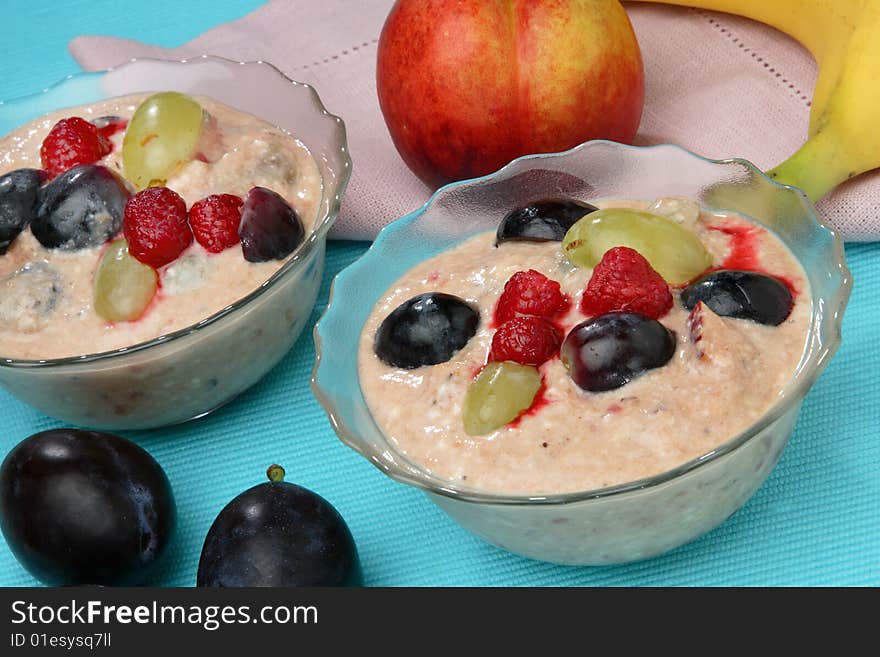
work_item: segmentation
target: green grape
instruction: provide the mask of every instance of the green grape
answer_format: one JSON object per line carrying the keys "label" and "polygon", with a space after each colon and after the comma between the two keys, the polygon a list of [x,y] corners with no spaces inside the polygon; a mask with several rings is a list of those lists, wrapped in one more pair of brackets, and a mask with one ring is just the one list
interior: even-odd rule
{"label": "green grape", "polygon": [[201,135],[203,122],[203,110],[195,100],[184,94],[176,92],[162,92],[149,97],[138,107],[129,123],[123,142],[122,155],[125,176],[139,189],[145,188],[155,181],[165,181],[179,166],[193,159]]}
{"label": "green grape", "polygon": [[566,234],[563,243],[563,252],[575,264],[582,267],[595,267],[607,250],[617,246],[626,246],[637,251],[650,262],[651,266],[671,285],[681,285],[690,281],[711,266],[712,258],[700,240],[694,233],[666,217],[647,212],[621,208],[607,208],[592,213],[575,223]]}
{"label": "green grape", "polygon": [[94,307],[97,314],[109,321],[130,321],[139,318],[154,296],[158,286],[158,275],[154,269],[140,262],[128,253],[128,246],[126,240],[120,239],[111,243],[98,268],[95,281],[95,290]]}
{"label": "green grape", "polygon": [[481,435],[489,433],[509,423],[530,407],[541,385],[542,379],[537,368],[506,361],[489,363],[467,390],[464,401],[462,413],[465,432],[470,435]]}

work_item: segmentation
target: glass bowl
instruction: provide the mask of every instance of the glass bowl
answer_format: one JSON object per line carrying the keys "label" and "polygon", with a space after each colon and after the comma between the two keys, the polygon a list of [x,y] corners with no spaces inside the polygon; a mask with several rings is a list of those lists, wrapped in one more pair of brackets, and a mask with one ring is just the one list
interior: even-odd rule
{"label": "glass bowl", "polygon": [[135,60],[105,72],[75,75],[38,94],[0,103],[0,134],[4,134],[47,112],[132,93],[171,90],[206,96],[275,124],[301,140],[316,160],[322,176],[322,197],[314,230],[289,260],[267,281],[245,297],[190,327],[118,350],[52,360],[19,360],[3,357],[0,344],[0,384],[13,395],[49,415],[71,424],[103,429],[148,429],[186,421],[206,414],[236,397],[268,372],[290,348],[306,324],[315,303],[322,275],[327,233],[336,218],[351,169],[343,121],[327,112],[313,87],[290,80],[266,62],[240,62],[205,56],[187,61]]}
{"label": "glass bowl", "polygon": [[[438,190],[424,207],[385,228],[369,251],[335,278],[329,306],[315,329],[317,357],[311,385],[339,438],[393,479],[420,489],[462,526],[491,543],[523,556],[557,563],[591,565],[630,562],[663,553],[716,527],[743,505],[770,473],[791,435],[802,400],[839,345],[841,320],[852,287],[840,239],[818,221],[802,191],[775,183],[744,160],[709,161],[674,145],[635,147],[593,140],[564,153],[526,156],[485,177],[451,184]],[[705,454],[657,476],[610,487],[559,495],[513,496],[489,494],[431,475],[403,457],[375,425],[360,388],[357,367],[359,334],[373,306],[391,284],[415,264],[445,250],[479,232],[493,230],[509,209],[540,198],[567,196],[584,200],[615,197],[649,201],[668,195],[688,196],[706,207],[747,214],[772,230],[785,242],[803,266],[811,285],[812,315],[806,349],[795,374],[782,393],[778,402],[746,431]]]}

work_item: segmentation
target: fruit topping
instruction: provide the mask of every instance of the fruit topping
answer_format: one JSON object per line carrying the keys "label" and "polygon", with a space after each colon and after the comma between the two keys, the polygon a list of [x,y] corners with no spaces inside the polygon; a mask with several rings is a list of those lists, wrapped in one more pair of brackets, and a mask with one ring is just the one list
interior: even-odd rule
{"label": "fruit topping", "polygon": [[295,250],[303,241],[305,233],[303,224],[295,210],[278,194],[271,190],[261,187],[254,187],[248,193],[244,201],[238,232],[244,257],[248,262],[259,262],[283,259]]}
{"label": "fruit topping", "polygon": [[561,241],[571,226],[584,216],[597,210],[595,206],[575,200],[542,200],[511,211],[501,221],[497,229],[496,244],[508,241],[530,241],[534,242]]}
{"label": "fruit topping", "polygon": [[504,426],[518,418],[521,414],[529,409],[542,385],[542,376],[535,367],[508,362],[493,362],[486,365],[467,389],[463,403],[462,416],[465,432],[469,435],[484,435]]}
{"label": "fruit topping", "polygon": [[59,272],[46,262],[35,262],[26,264],[18,270],[0,279],[0,325],[24,333],[31,333],[41,330],[52,316],[56,309],[63,290],[62,278]]}
{"label": "fruit topping", "polygon": [[689,335],[690,352],[702,363],[725,368],[735,367],[742,370],[742,374],[729,380],[748,381],[750,376],[749,371],[753,363],[759,362],[758,348],[728,320],[721,318],[702,302],[698,301],[689,314],[686,322]]}
{"label": "fruit topping", "polygon": [[499,327],[493,336],[488,361],[511,361],[521,364],[540,365],[558,354],[560,346],[560,338],[556,328],[544,319],[538,317],[524,316],[510,319]]}
{"label": "fruit topping", "polygon": [[692,309],[698,301],[702,301],[718,315],[750,320],[762,324],[778,326],[789,316],[792,306],[792,296],[788,287],[776,278],[756,272],[735,270],[718,270],[710,273],[696,280],[682,291],[681,298],[682,302],[687,309]]}
{"label": "fruit topping", "polygon": [[549,318],[553,317],[566,308],[567,302],[563,294],[559,283],[548,278],[538,271],[531,269],[527,271],[516,272],[507,282],[495,308],[494,320],[496,324],[500,325],[515,317],[525,315]]}
{"label": "fruit topping", "polygon": [[690,198],[677,196],[671,196],[658,198],[647,210],[647,212],[665,216],[692,230],[696,225],[700,215],[700,205]]}
{"label": "fruit topping", "polygon": [[426,293],[415,296],[399,306],[382,321],[375,335],[374,352],[385,363],[392,366],[409,369],[446,362],[474,336],[480,321],[478,311],[462,299],[445,293]]}
{"label": "fruit topping", "polygon": [[123,227],[125,236],[128,242],[128,252],[141,262],[155,268],[161,267],[175,260],[193,242],[193,235],[189,226],[185,201],[174,191],[165,187],[150,187],[135,194],[125,206]]}
{"label": "fruit topping", "polygon": [[56,123],[42,143],[40,151],[42,167],[52,178],[78,165],[92,164],[98,161],[111,151],[111,147],[95,125],[79,117],[64,118]]}
{"label": "fruit topping", "polygon": [[596,316],[615,311],[635,312],[656,319],[665,315],[673,305],[672,295],[666,282],[637,251],[627,247],[615,247],[606,252],[593,271],[589,282],[582,297],[580,308],[586,316]]}
{"label": "fruit topping", "polygon": [[76,250],[101,245],[115,236],[122,226],[124,212],[129,193],[122,180],[110,170],[100,165],[81,165],[64,172],[39,190],[35,215],[30,225],[32,233],[44,247],[66,250]]}
{"label": "fruit topping", "polygon": [[208,251],[212,253],[219,253],[229,248],[239,244],[238,228],[241,222],[243,201],[240,197],[230,194],[210,195],[192,205],[189,212],[189,220],[196,241]]}
{"label": "fruit topping", "polygon": [[711,256],[697,236],[690,230],[664,216],[642,211],[622,208],[606,208],[595,212],[577,222],[568,232],[563,241],[563,252],[575,264],[582,267],[594,267],[608,250],[616,246],[626,246],[639,252],[670,285],[683,285],[708,269],[712,263]]}
{"label": "fruit topping", "polygon": [[176,512],[171,486],[162,468],[147,452],[133,443],[116,435],[72,429],[56,429],[32,435],[12,449],[0,467],[0,528],[11,550],[21,564],[35,577],[49,585],[136,585],[146,583],[166,553],[173,533]]}
{"label": "fruit topping", "polygon": [[581,323],[574,327],[563,342],[561,353],[562,361],[576,385],[585,390],[596,392],[614,389],[624,385],[648,370],[665,365],[674,355],[676,347],[676,335],[654,319],[635,313],[612,312]]}
{"label": "fruit topping", "polygon": [[356,545],[348,526],[337,510],[326,500],[308,489],[283,481],[284,469],[277,465],[273,465],[266,471],[270,481],[250,488],[231,500],[218,515],[209,529],[202,548],[197,575],[197,587],[286,587],[309,586],[361,586],[362,574]]}
{"label": "fruit topping", "polygon": [[140,262],[129,254],[127,242],[122,238],[110,244],[99,265],[95,281],[94,309],[98,315],[111,322],[135,320],[141,316],[155,295],[158,285],[158,276],[153,268]]}
{"label": "fruit topping", "polygon": [[193,98],[179,92],[162,92],[149,97],[137,108],[129,123],[123,142],[122,155],[125,174],[139,190],[157,181],[164,183],[180,166],[192,160],[196,154],[205,118],[202,108]]}
{"label": "fruit topping", "polygon": [[34,218],[37,195],[39,188],[46,178],[45,172],[37,169],[22,168],[12,171],[0,176],[0,255],[4,254],[13,241]]}

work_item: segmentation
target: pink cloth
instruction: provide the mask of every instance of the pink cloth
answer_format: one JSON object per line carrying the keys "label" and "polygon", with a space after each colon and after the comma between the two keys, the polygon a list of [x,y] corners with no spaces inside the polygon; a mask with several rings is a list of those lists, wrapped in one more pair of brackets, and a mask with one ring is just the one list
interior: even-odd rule
{"label": "pink cloth", "polygon": [[[710,158],[744,157],[766,170],[794,152],[806,137],[810,98],[816,75],[816,63],[799,44],[766,25],[728,15],[685,8],[634,3],[626,5],[641,47],[646,69],[646,104],[636,144],[673,142]],[[409,171],[394,148],[380,112],[375,85],[376,42],[393,0],[275,0],[236,21],[222,25],[178,48],[167,49],[109,37],[84,36],[74,39],[68,48],[85,70],[98,70],[118,65],[133,57],[186,58],[208,53],[243,61],[260,59],[271,62],[292,78],[314,85],[329,111],[342,116],[347,126],[354,171],[333,236],[369,240],[387,223],[423,205],[431,191]],[[880,239],[880,173],[874,171],[847,182],[817,204],[820,216],[849,240]]]}

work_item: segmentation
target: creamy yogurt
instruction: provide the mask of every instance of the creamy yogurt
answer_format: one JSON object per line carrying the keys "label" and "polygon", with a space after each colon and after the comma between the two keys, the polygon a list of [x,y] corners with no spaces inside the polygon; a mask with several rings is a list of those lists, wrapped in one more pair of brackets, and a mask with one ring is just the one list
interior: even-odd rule
{"label": "creamy yogurt", "polygon": [[[284,264],[285,260],[256,263],[246,262],[239,247],[212,255],[195,242],[177,259],[159,270],[160,290],[143,316],[136,321],[109,323],[93,311],[94,277],[106,245],[74,251],[45,249],[26,228],[0,259],[0,357],[22,359],[51,359],[113,350],[141,343],[192,325],[216,313],[260,286]],[[315,160],[301,142],[273,125],[203,97],[196,98],[210,116],[209,143],[203,145],[210,162],[197,159],[183,165],[165,184],[183,197],[188,207],[208,195],[225,193],[243,196],[254,186],[268,187],[286,199],[302,219],[307,236],[314,227],[322,194],[321,177]],[[0,139],[0,174],[23,167],[41,168],[39,149],[43,140],[58,119],[77,116],[90,120],[103,116],[130,117],[148,94],[127,96],[45,115]],[[113,151],[98,163],[122,175],[122,131],[112,136]],[[41,284],[42,298],[26,294],[30,282],[39,279],[42,284],[51,278],[52,285]],[[23,270],[28,276],[11,276]]]}
{"label": "creamy yogurt", "polygon": [[[494,232],[481,234],[416,266],[392,285],[377,303],[363,329],[359,347],[359,381],[374,420],[391,443],[409,460],[436,476],[472,490],[506,494],[537,495],[591,490],[638,480],[667,471],[707,453],[749,427],[776,403],[804,355],[812,308],[807,281],[801,266],[776,236],[743,217],[702,212],[689,226],[709,251],[716,267],[736,256],[736,235],[749,234],[753,262],[764,272],[782,278],[796,292],[791,313],[779,327],[707,313],[701,326],[694,329],[675,289],[673,310],[659,320],[677,335],[676,355],[664,366],[649,371],[620,388],[604,392],[586,392],[576,386],[557,357],[540,366],[546,388],[541,403],[514,422],[487,435],[472,436],[463,431],[462,406],[466,390],[487,359],[493,332],[492,311],[508,279],[516,272],[533,268],[556,281],[573,302],[561,322],[566,332],[585,319],[578,306],[593,270],[573,266],[562,253],[559,242],[506,242],[496,247]],[[480,310],[481,323],[476,335],[448,362],[407,370],[386,365],[373,353],[373,342],[378,326],[388,314],[407,299],[424,292],[443,292],[461,297]],[[608,201],[596,205],[640,207],[634,203]]]}

